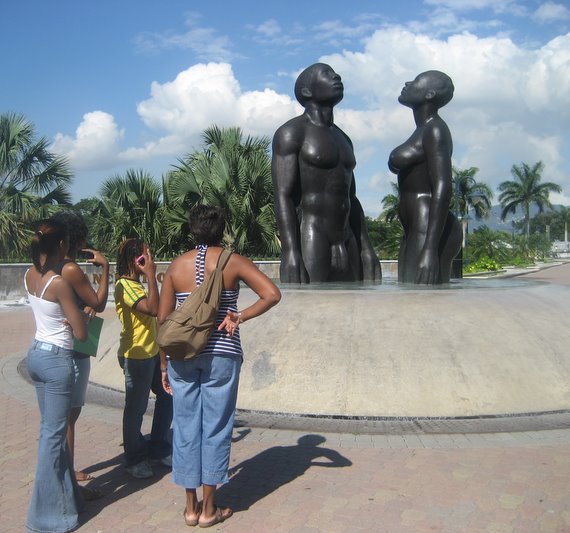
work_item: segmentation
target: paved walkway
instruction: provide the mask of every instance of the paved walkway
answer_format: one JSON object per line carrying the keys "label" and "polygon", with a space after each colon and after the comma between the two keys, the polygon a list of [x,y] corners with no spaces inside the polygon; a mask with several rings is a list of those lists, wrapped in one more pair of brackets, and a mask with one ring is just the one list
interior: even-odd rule
{"label": "paved walkway", "polygon": [[[513,533],[570,532],[570,430],[514,431],[507,433],[430,433],[414,432],[377,434],[339,433],[266,429],[238,425],[234,432],[230,483],[219,490],[219,502],[233,507],[236,512],[230,520],[213,530],[254,533],[276,532],[483,533]],[[96,477],[89,485],[103,489],[105,498],[87,504],[79,531],[108,533],[189,531],[183,522],[184,492],[172,484],[167,467],[156,467],[156,476],[150,480],[132,480],[121,467],[121,409],[90,402],[85,408],[77,425],[76,464]],[[22,532],[34,475],[39,417],[33,388],[17,371],[33,333],[33,318],[28,308],[0,309],[0,532]],[[553,268],[539,275],[555,282],[562,272]]]}

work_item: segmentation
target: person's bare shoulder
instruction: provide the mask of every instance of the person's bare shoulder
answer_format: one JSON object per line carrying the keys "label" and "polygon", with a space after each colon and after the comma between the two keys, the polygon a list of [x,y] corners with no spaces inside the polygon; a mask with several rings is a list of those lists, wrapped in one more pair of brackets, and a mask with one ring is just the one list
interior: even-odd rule
{"label": "person's bare shoulder", "polygon": [[47,290],[45,294],[51,294],[53,295],[58,294],[62,291],[73,291],[73,288],[70,282],[61,275],[56,275]]}
{"label": "person's bare shoulder", "polygon": [[69,276],[83,276],[84,272],[82,268],[74,261],[69,261],[63,265],[62,271],[62,275],[67,278]]}
{"label": "person's bare shoulder", "polygon": [[172,260],[170,264],[167,269],[165,274],[171,274],[184,269],[187,268],[189,264],[193,264],[195,260],[196,250],[191,250],[184,253]]}

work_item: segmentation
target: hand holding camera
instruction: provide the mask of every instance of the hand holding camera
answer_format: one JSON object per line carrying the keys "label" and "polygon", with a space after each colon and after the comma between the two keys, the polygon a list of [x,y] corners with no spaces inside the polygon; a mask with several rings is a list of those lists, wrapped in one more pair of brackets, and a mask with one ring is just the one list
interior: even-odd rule
{"label": "hand holding camera", "polygon": [[99,251],[89,247],[79,250],[77,255],[78,259],[82,259],[97,266],[107,266],[109,265],[108,261],[104,255]]}

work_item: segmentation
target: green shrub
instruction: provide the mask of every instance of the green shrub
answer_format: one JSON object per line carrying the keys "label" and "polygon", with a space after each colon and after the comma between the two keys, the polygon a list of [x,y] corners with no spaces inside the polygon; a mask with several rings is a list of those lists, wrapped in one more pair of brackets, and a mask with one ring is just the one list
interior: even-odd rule
{"label": "green shrub", "polygon": [[520,267],[524,267],[528,266],[533,263],[526,258],[518,255],[513,257],[511,262],[513,266]]}
{"label": "green shrub", "polygon": [[470,273],[474,272],[495,271],[499,270],[502,266],[496,261],[487,257],[483,257],[465,267],[465,272]]}

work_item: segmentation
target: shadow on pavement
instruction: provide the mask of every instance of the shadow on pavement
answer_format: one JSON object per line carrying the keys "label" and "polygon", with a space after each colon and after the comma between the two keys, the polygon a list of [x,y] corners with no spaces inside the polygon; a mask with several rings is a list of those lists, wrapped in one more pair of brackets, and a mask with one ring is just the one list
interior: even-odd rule
{"label": "shadow on pavement", "polygon": [[[153,464],[154,477],[147,479],[135,479],[127,473],[123,465],[123,455],[122,453],[110,459],[97,463],[83,469],[84,472],[92,475],[96,478],[88,483],[81,483],[82,486],[97,489],[104,493],[103,497],[99,499],[86,502],[84,511],[80,515],[80,519],[81,525],[84,525],[97,515],[106,507],[132,494],[145,489],[160,481],[166,475],[171,472],[169,467]],[[112,469],[99,475],[97,473],[110,468]]]}
{"label": "shadow on pavement", "polygon": [[236,511],[244,511],[276,490],[300,477],[311,467],[323,467],[330,468],[347,467],[352,465],[351,461],[336,451],[319,446],[327,440],[322,435],[308,434],[298,438],[298,444],[293,446],[278,446],[272,447],[241,463],[230,469],[230,482],[218,489],[216,498]]}

